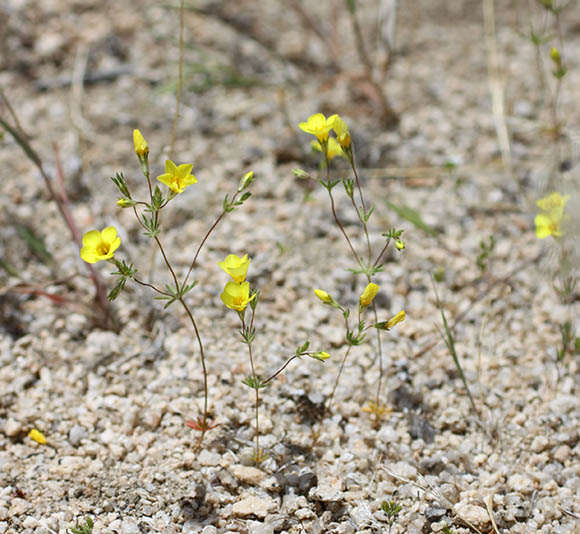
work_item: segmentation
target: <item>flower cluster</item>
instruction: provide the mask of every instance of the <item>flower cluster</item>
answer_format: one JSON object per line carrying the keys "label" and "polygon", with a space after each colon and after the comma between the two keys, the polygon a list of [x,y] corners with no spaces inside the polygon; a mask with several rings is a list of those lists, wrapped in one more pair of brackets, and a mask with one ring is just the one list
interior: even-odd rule
{"label": "flower cluster", "polygon": [[256,293],[250,296],[250,284],[245,280],[251,260],[246,254],[242,258],[234,254],[229,254],[219,265],[224,271],[232,277],[233,281],[227,283],[220,297],[223,303],[229,308],[239,312],[243,312],[251,301],[256,297]]}
{"label": "flower cluster", "polygon": [[537,201],[537,206],[543,211],[535,216],[536,235],[540,240],[551,235],[555,237],[560,237],[563,235],[562,228],[562,222],[565,217],[565,207],[571,195],[562,196],[559,192],[554,192],[549,195]]}
{"label": "flower cluster", "polygon": [[[335,157],[346,157],[350,159],[352,155],[350,134],[346,123],[337,113],[327,118],[321,113],[317,113],[310,116],[306,122],[302,122],[298,125],[302,130],[316,137],[318,141],[313,141],[312,146],[315,150],[322,151],[329,160]],[[331,130],[335,132],[336,138],[328,136]]]}

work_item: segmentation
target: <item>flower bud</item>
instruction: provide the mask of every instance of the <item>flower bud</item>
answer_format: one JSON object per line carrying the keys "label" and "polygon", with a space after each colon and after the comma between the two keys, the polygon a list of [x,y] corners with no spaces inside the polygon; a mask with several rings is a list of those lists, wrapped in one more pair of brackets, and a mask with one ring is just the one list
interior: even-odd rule
{"label": "flower bud", "polygon": [[326,352],[321,351],[308,354],[311,358],[316,359],[320,361],[324,361],[329,358],[330,358],[330,354]]}
{"label": "flower bud", "polygon": [[395,245],[398,250],[402,250],[405,248],[405,244],[403,240],[398,239],[395,241]]}
{"label": "flower bud", "polygon": [[314,289],[314,292],[319,299],[326,304],[331,304],[335,301],[334,300],[328,293],[322,290],[318,289]]}
{"label": "flower bud", "polygon": [[254,177],[254,172],[252,171],[248,171],[241,179],[238,188],[238,192],[241,192],[251,185],[253,181]]}
{"label": "flower bud", "polygon": [[401,322],[405,320],[406,315],[405,310],[402,310],[393,317],[386,321],[374,324],[374,327],[380,330],[389,330],[396,325]]}
{"label": "flower bud", "polygon": [[147,157],[149,153],[149,148],[147,142],[144,137],[138,129],[135,129],[133,133],[134,148],[136,153],[139,158]]}
{"label": "flower bud", "polygon": [[362,307],[367,307],[371,304],[379,289],[378,285],[373,283],[369,283],[361,295],[359,299],[360,305]]}
{"label": "flower bud", "polygon": [[311,179],[313,178],[310,174],[303,170],[298,168],[294,168],[296,169],[293,169],[293,173],[296,178],[303,179]]}
{"label": "flower bud", "polygon": [[124,208],[132,207],[136,205],[136,202],[130,199],[125,198],[121,198],[117,200],[117,206]]}

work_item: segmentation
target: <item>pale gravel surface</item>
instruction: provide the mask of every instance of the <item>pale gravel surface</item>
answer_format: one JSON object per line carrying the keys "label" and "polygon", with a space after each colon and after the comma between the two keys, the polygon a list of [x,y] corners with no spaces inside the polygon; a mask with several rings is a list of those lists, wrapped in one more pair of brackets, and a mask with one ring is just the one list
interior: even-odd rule
{"label": "pale gravel surface", "polygon": [[[403,509],[392,533],[442,532],[445,520],[455,534],[474,532],[461,517],[483,532],[492,531],[486,502],[501,533],[580,533],[580,361],[577,354],[556,367],[554,360],[559,341],[558,325],[569,318],[578,329],[578,292],[572,305],[560,304],[550,282],[553,249],[533,236],[534,199],[552,183],[577,184],[579,171],[554,172],[575,150],[568,138],[556,145],[542,132],[549,117],[533,72],[534,50],[517,34],[529,25],[527,1],[497,11],[497,26],[514,160],[512,176],[501,164],[490,107],[480,2],[422,2],[411,12],[400,10],[399,44],[402,52],[389,77],[388,88],[395,108],[403,111],[398,131],[386,131],[376,119],[368,86],[359,78],[349,38],[339,38],[344,73],[333,72],[320,41],[279,1],[216,3],[257,33],[253,40],[210,17],[187,13],[188,62],[207,55],[233,62],[262,85],[244,89],[216,87],[201,95],[185,93],[175,159],[194,162],[199,183],[177,199],[164,217],[167,248],[179,267],[187,267],[193,249],[246,169],[257,173],[251,201],[221,223],[201,257],[191,298],[208,353],[211,407],[220,425],[208,434],[203,451],[194,452],[195,435],[183,422],[198,413],[203,401],[200,360],[185,317],[176,309],[163,310],[147,291],[132,287],[116,301],[121,333],[97,330],[81,312],[15,291],[20,281],[0,272],[0,533],[59,533],[90,514],[98,533],[180,532],[317,533],[388,532],[380,501],[396,499]],[[162,170],[175,100],[162,87],[175,76],[177,13],[148,0],[135,9],[127,2],[10,0],[0,7],[0,41],[9,53],[0,58],[0,80],[50,171],[54,172],[51,143],[58,141],[76,218],[82,230],[115,223],[124,239],[118,257],[130,257],[147,272],[150,250],[130,212],[116,209],[110,175],[123,170],[132,186],[145,192],[132,151],[131,130],[139,126],[150,142],[154,169]],[[407,249],[392,255],[378,279],[381,317],[407,309],[408,319],[383,337],[386,356],[385,397],[390,411],[377,426],[362,409],[375,391],[378,375],[373,346],[358,347],[347,367],[331,416],[321,425],[315,420],[330,392],[345,347],[340,316],[317,301],[311,288],[321,287],[352,307],[365,284],[344,269],[353,266],[346,245],[332,222],[324,190],[314,186],[310,201],[303,201],[308,185],[294,181],[291,168],[317,169],[297,123],[318,110],[343,114],[351,126],[367,191],[377,205],[372,240],[380,247],[380,232],[392,226],[404,227]],[[0,145],[2,175],[0,255],[21,269],[23,280],[87,303],[91,297],[82,265],[35,170],[7,135]],[[265,392],[262,408],[262,443],[270,455],[259,470],[252,467],[253,397],[240,382],[249,371],[246,355],[238,340],[235,314],[224,309],[218,297],[227,278],[216,264],[232,251],[253,257],[248,279],[261,292],[256,349],[263,373],[275,369],[305,338],[334,357],[323,365],[309,359],[293,366]],[[457,349],[481,415],[474,416],[448,351],[437,340],[438,313],[430,273],[443,266],[447,279],[437,287],[450,319],[469,309],[456,331]],[[134,72],[112,81],[86,87],[80,103],[68,88],[38,92],[36,81],[69,77],[88,49],[90,71],[131,64]],[[570,70],[560,102],[572,139],[579,123],[578,9],[563,23]],[[508,284],[498,284],[484,299],[475,300],[491,280],[481,278],[475,263],[480,241],[493,233],[497,242],[488,275],[497,280],[516,269]],[[13,222],[30,224],[43,238],[57,263],[45,266],[26,250]],[[339,3],[304,7],[322,27],[349,36],[348,22]],[[432,239],[386,209],[386,199],[414,207],[440,234]],[[338,210],[352,234],[357,231],[350,205],[341,197]],[[47,435],[48,445],[40,446],[26,436],[34,426]],[[438,169],[450,159],[460,165],[452,174]],[[363,27],[372,27],[374,10],[363,11]],[[534,257],[546,258],[522,270],[517,267]],[[162,264],[157,261],[156,276],[162,282]],[[99,268],[109,283],[109,266]],[[319,67],[304,67],[302,57]],[[321,431],[314,446],[312,430]]]}

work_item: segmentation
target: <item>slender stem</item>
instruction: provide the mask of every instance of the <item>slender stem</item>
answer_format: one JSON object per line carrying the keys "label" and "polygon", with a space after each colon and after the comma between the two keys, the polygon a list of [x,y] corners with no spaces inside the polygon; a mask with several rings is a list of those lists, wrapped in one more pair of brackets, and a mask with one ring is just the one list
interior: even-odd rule
{"label": "slender stem", "polygon": [[331,204],[331,208],[333,216],[335,220],[347,242],[349,246],[351,251],[360,267],[364,269],[364,267],[359,256],[354,248],[353,244],[348,236],[344,227],[338,217],[336,212],[334,199],[331,191],[328,188],[328,193],[330,198]]}
{"label": "slender stem", "polygon": [[266,380],[261,383],[265,386],[273,380],[282,373],[293,360],[299,357],[298,355],[294,355],[288,359],[280,369],[279,369],[272,375]]}
{"label": "slender stem", "polygon": [[185,278],[183,285],[185,286],[194,267],[201,250],[210,235],[218,225],[219,223],[226,213],[226,211],[222,211],[222,212],[210,228],[200,243],[197,249],[193,259],[191,263]]}
{"label": "slender stem", "polygon": [[203,422],[200,439],[198,445],[201,445],[205,434],[208,428],[208,421],[209,417],[208,406],[208,376],[203,345],[197,325],[192,313],[182,297],[179,300],[190,320],[194,329],[199,348],[203,372],[204,394],[204,405]]}
{"label": "slender stem", "polygon": [[390,244],[391,238],[388,238],[385,245],[378,256],[373,264],[373,268],[377,267],[382,257],[388,248],[389,244]]}
{"label": "slender stem", "polygon": [[178,80],[176,92],[176,103],[174,117],[171,134],[169,156],[172,157],[174,149],[180,105],[181,101],[183,82],[183,67],[184,45],[184,0],[181,0],[180,5],[179,17],[180,19],[179,44],[178,76]]}
{"label": "slender stem", "polygon": [[[375,401],[378,408],[382,385],[383,377],[384,373],[382,343],[380,330],[376,329],[379,364],[379,376]],[[364,212],[366,215],[366,210],[364,197],[354,159],[354,151],[351,150],[349,160],[353,171]],[[365,235],[367,244],[369,267],[372,258],[372,254],[370,240],[368,232],[367,224],[362,218],[361,221]],[[374,264],[373,267],[377,265],[380,259],[389,246],[390,240],[389,238]],[[372,307],[375,324],[378,322],[378,316],[375,302],[373,300]],[[367,279],[368,283],[371,283],[372,279],[371,275],[367,273]]]}
{"label": "slender stem", "polygon": [[13,120],[17,130],[21,133],[24,138],[30,138],[30,136],[24,131],[16,113],[10,102],[1,88],[0,91],[0,96],[9,113]]}
{"label": "slender stem", "polygon": [[[248,349],[254,385],[255,397],[255,413],[256,431],[255,435],[256,447],[256,464],[259,465],[261,456],[259,442],[259,404],[260,400],[259,396],[258,379],[255,369],[252,346],[252,343],[248,340]],[[242,328],[244,332],[248,332],[243,315],[240,314],[240,318],[242,323]],[[253,328],[254,316],[254,312],[252,309],[252,315],[249,332],[251,332]]]}
{"label": "slender stem", "polygon": [[[381,334],[379,329],[375,329],[377,336],[378,351],[379,361],[379,377],[378,382],[375,402],[378,408],[379,404],[380,405],[379,401],[382,387],[382,383],[384,371],[383,364],[383,358],[382,345]],[[373,300],[372,306],[374,317],[375,324],[378,323],[378,316],[375,303]]]}
{"label": "slender stem", "polygon": [[152,284],[145,282],[142,281],[134,277],[131,279],[136,282],[138,284],[152,289],[156,292],[162,295],[167,296],[172,296],[171,294],[163,291],[159,289],[155,286]]}
{"label": "slender stem", "polygon": [[176,291],[179,291],[179,283],[176,275],[167,257],[163,247],[158,236],[155,236],[154,238],[161,252],[165,262],[171,274],[175,284],[175,287]]}
{"label": "slender stem", "polygon": [[333,388],[329,401],[324,410],[322,420],[330,410],[332,406],[333,401],[343,370],[348,357],[353,346],[352,344],[349,344],[348,348],[344,356],[340,366],[338,375]]}

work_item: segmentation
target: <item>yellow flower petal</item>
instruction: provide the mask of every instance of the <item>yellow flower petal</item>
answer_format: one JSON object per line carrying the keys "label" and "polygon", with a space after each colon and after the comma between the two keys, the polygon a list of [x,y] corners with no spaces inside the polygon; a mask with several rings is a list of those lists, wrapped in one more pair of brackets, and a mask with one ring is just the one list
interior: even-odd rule
{"label": "yellow flower petal", "polygon": [[223,292],[220,296],[223,303],[229,308],[238,311],[243,311],[247,307],[248,303],[256,297],[256,294],[249,296],[250,289],[249,286],[249,282],[245,282],[240,284],[233,282],[228,282],[225,287]]}
{"label": "yellow flower petal", "polygon": [[88,247],[92,246],[96,246],[101,240],[101,233],[97,230],[93,230],[88,232],[87,232],[83,235],[82,242],[83,245]]}
{"label": "yellow flower petal", "polygon": [[42,445],[46,444],[48,442],[47,441],[45,437],[41,432],[36,429],[33,429],[29,431],[28,437],[29,437],[33,440]]}
{"label": "yellow flower petal", "polygon": [[337,141],[342,147],[347,148],[351,145],[351,140],[347,124],[339,115],[336,114],[331,116],[328,120],[332,125],[332,127],[337,137]]}
{"label": "yellow flower petal", "polygon": [[231,276],[234,281],[239,284],[245,280],[251,260],[246,253],[242,258],[234,254],[229,254],[223,262],[219,262],[218,264],[225,272]]}
{"label": "yellow flower petal", "polygon": [[329,133],[332,128],[332,124],[326,118],[322,113],[316,113],[308,118],[307,122],[301,122],[299,125],[300,129],[310,134],[315,135],[320,142],[325,142],[328,138]]}

